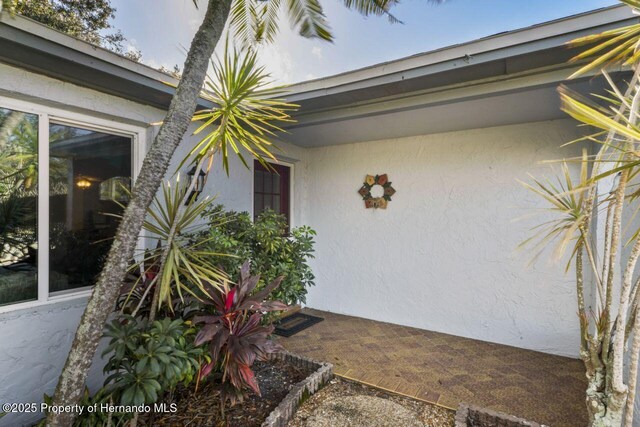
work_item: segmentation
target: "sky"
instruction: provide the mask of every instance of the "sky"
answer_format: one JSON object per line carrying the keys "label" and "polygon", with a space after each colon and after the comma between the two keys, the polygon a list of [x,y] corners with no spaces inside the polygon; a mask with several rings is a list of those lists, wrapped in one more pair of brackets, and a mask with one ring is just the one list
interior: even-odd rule
{"label": "sky", "polygon": [[[434,5],[425,0],[403,0],[392,12],[403,24],[390,24],[385,17],[364,17],[345,8],[339,0],[320,0],[324,8],[335,38],[334,43],[302,38],[290,29],[286,18],[281,21],[279,36],[273,44],[259,47],[259,57],[276,83],[287,84],[323,77],[396,59],[471,40],[599,8],[617,4],[617,0],[450,0],[440,5]],[[163,66],[170,69],[177,64],[182,68],[188,46],[200,23],[203,12],[194,7],[192,0],[110,0],[117,11],[112,25],[128,38],[129,47],[142,51],[142,62],[156,68]],[[201,0],[202,8],[206,2]]]}

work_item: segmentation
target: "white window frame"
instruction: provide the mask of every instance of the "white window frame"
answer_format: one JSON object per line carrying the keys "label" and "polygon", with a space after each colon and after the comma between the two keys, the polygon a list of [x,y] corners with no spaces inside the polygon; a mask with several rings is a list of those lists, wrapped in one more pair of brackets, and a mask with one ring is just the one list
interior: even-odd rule
{"label": "white window frame", "polygon": [[[41,306],[74,299],[86,298],[90,295],[92,290],[91,286],[59,292],[49,292],[49,251],[40,248],[49,248],[49,125],[53,123],[128,137],[132,138],[132,167],[131,176],[134,183],[142,164],[146,152],[147,128],[131,125],[112,120],[102,118],[16,99],[0,96],[0,108],[8,109],[38,116],[38,216],[37,225],[38,239],[37,300],[12,303],[0,306],[0,314],[25,309]],[[144,249],[144,232],[139,240],[139,249]]]}
{"label": "white window frame", "polygon": [[[295,228],[294,211],[294,189],[295,167],[295,163],[285,160],[277,159],[277,161],[265,160],[267,163],[289,167],[290,171],[289,176],[289,224],[289,229]],[[250,204],[251,208],[250,213],[250,218],[252,222],[254,221],[255,207],[255,162],[251,162],[251,200]]]}

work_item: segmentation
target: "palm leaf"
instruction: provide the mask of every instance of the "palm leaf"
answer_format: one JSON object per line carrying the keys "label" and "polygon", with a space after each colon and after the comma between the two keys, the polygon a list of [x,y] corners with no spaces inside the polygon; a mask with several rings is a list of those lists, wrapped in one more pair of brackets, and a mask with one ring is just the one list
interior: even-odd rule
{"label": "palm leaf", "polygon": [[606,114],[599,108],[588,105],[565,87],[561,87],[559,90],[562,104],[561,109],[580,122],[606,131],[613,131],[620,136],[636,141],[640,141],[640,129],[636,126],[629,123],[625,124],[618,121]]}
{"label": "palm leaf", "polygon": [[[214,74],[206,80],[206,92],[202,95],[217,106],[212,109],[197,111],[192,119],[201,124],[193,133],[205,135],[189,152],[179,165],[178,170],[187,162],[197,163],[206,158],[211,158],[217,153],[221,154],[224,170],[229,174],[228,158],[231,151],[237,155],[245,166],[250,167],[244,156],[247,153],[256,158],[262,163],[266,163],[265,158],[276,159],[272,152],[273,146],[270,140],[278,132],[285,132],[279,124],[293,121],[289,113],[298,107],[277,98],[285,92],[282,87],[269,87],[270,82],[264,68],[258,65],[256,53],[250,52],[242,55],[236,51],[230,53],[226,50],[224,59],[213,64]],[[210,159],[207,172],[212,164]]]}
{"label": "palm leaf", "polygon": [[[601,70],[614,65],[629,65],[635,63],[640,57],[640,52],[638,48],[640,45],[640,24],[634,24],[624,27],[606,31],[599,34],[582,37],[573,40],[568,43],[568,47],[578,47],[587,45],[592,47],[571,59],[574,61],[591,60],[587,64],[583,66],[569,77],[573,78],[595,70]],[[636,12],[640,11],[640,1],[636,0],[621,0],[621,2],[627,4]]]}
{"label": "palm leaf", "polygon": [[292,27],[298,31],[301,36],[308,38],[319,38],[328,41],[333,41],[333,35],[332,35],[322,7],[318,0],[286,0],[286,8]]}

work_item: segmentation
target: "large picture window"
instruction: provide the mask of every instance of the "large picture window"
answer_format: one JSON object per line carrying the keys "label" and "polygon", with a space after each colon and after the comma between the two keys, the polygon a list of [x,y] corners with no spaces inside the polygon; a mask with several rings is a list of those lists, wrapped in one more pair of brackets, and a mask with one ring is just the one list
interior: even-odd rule
{"label": "large picture window", "polygon": [[50,115],[46,109],[25,103],[25,109],[16,101],[17,108],[7,108],[0,97],[0,312],[9,307],[29,305],[31,300],[40,303],[92,286],[103,265],[118,225],[118,218],[128,202],[138,148],[135,144],[144,130],[130,126],[94,119],[79,120],[72,116],[61,118],[57,111]]}
{"label": "large picture window", "polygon": [[50,291],[54,292],[90,286],[100,271],[117,228],[119,214],[128,200],[127,196],[131,173],[131,138],[64,125],[52,124],[49,128],[49,186],[50,190],[49,209],[49,273]]}

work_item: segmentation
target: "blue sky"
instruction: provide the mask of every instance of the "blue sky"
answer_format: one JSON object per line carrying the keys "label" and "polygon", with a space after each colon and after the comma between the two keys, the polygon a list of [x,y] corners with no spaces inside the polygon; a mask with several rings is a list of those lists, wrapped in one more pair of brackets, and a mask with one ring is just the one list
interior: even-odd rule
{"label": "blue sky", "polygon": [[[290,30],[286,19],[282,19],[281,30],[275,43],[259,49],[261,60],[278,83],[290,83],[322,77],[411,55],[493,34],[616,4],[616,0],[450,0],[442,5],[433,5],[423,0],[406,0],[392,12],[405,24],[389,24],[386,18],[378,17],[365,18],[347,9],[336,0],[321,0],[335,37],[334,43],[303,39]],[[144,63],[156,67],[162,65],[171,69],[174,64],[183,65],[186,50],[199,24],[202,12],[195,9],[191,0],[111,0],[117,11],[114,26],[123,31],[130,44],[142,51]]]}

